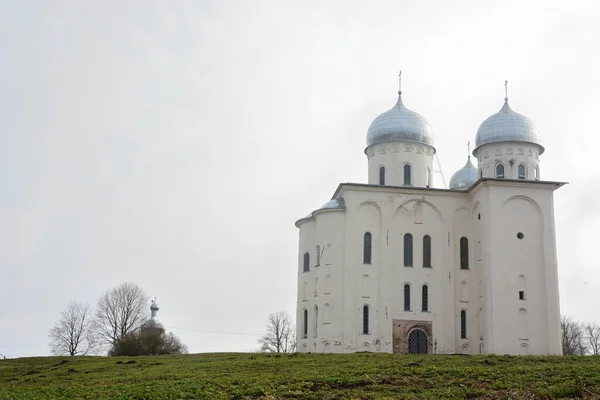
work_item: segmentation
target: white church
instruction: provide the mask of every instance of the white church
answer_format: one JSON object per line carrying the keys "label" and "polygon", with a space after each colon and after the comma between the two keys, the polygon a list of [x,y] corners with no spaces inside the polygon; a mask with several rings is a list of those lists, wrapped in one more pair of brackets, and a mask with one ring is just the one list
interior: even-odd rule
{"label": "white church", "polygon": [[537,129],[528,118],[512,110],[506,97],[500,111],[484,120],[477,131],[473,153],[477,166],[468,158],[464,167],[453,175],[448,190],[432,186],[433,161],[436,151],[433,132],[425,118],[404,106],[401,91],[394,107],[378,116],[368,127],[365,152],[368,159],[368,183],[340,183],[330,201],[295,223],[299,230],[299,258],[297,312],[297,351],[344,353],[362,351],[397,353],[534,354],[562,354],[553,203],[553,192],[565,183],[541,180],[539,156],[544,152]]}

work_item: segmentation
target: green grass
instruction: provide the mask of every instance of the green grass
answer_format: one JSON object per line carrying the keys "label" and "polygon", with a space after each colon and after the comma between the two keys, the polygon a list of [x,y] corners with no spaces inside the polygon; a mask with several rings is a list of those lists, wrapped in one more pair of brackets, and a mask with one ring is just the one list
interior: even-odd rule
{"label": "green grass", "polygon": [[304,354],[284,355],[224,353],[180,356],[144,357],[53,357],[0,360],[0,399],[31,399],[54,398],[79,399],[362,399],[414,399],[418,398],[439,399],[553,399],[600,398],[600,357],[533,357],[441,355],[419,356],[362,353],[342,355]]}

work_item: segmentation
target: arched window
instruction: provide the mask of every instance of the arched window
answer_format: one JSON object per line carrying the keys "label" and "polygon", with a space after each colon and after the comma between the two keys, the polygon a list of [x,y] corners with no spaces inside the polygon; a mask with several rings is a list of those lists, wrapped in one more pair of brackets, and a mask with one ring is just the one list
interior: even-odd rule
{"label": "arched window", "polygon": [[404,310],[406,311],[410,311],[411,307],[410,309],[410,284],[405,284],[404,287]]}
{"label": "arched window", "polygon": [[431,238],[428,234],[423,237],[423,267],[429,268],[432,266],[431,263]]}
{"label": "arched window", "polygon": [[303,338],[307,338],[308,328],[308,310],[306,309],[304,309],[303,314],[303,329],[302,336]]}
{"label": "arched window", "polygon": [[460,316],[461,322],[461,339],[466,339],[467,337],[467,315],[465,310],[461,310],[461,318]]}
{"label": "arched window", "polygon": [[403,168],[404,181],[404,185],[411,185],[411,167],[409,164],[405,164]]}
{"label": "arched window", "polygon": [[520,164],[518,167],[518,179],[526,179],[526,168],[524,164]]}
{"label": "arched window", "polygon": [[385,167],[383,166],[381,166],[379,170],[379,185],[385,185]]}
{"label": "arched window", "polygon": [[318,266],[320,265],[321,257],[321,250],[319,245],[317,245],[316,248],[316,266]]}
{"label": "arched window", "polygon": [[308,252],[307,251],[304,255],[303,264],[303,270],[304,272],[308,272],[310,269],[310,256]]}
{"label": "arched window", "polygon": [[497,164],[496,169],[496,178],[504,178],[504,168],[503,164]]}
{"label": "arched window", "polygon": [[366,232],[364,235],[363,252],[363,264],[371,264],[371,260],[372,240],[372,236],[370,232]]}
{"label": "arched window", "polygon": [[314,316],[313,333],[313,337],[317,337],[318,331],[317,333],[318,327],[318,306],[315,305],[314,308]]}
{"label": "arched window", "polygon": [[428,287],[427,285],[423,285],[422,288],[422,311],[425,312],[429,311],[428,308]]}
{"label": "arched window", "polygon": [[368,305],[364,305],[363,308],[363,334],[368,335],[369,333],[369,307]]}
{"label": "arched window", "polygon": [[412,234],[408,233],[404,235],[404,266],[412,266],[413,264],[413,239]]}
{"label": "arched window", "polygon": [[465,236],[460,239],[460,269],[469,269],[469,251],[468,240]]}

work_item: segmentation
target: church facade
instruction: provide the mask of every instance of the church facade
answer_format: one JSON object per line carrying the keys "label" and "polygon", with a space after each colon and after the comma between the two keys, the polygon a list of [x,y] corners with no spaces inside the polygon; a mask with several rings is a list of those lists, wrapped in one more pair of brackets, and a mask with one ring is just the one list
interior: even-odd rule
{"label": "church facade", "polygon": [[464,167],[452,176],[449,189],[433,188],[432,183],[433,160],[436,151],[430,126],[422,116],[406,108],[400,90],[396,106],[375,118],[367,132],[368,183],[341,183],[328,203],[296,222],[299,232],[297,320],[297,349],[302,352],[349,352],[505,354],[561,354],[560,322],[554,217],[553,192],[564,183],[541,180],[539,159],[545,148],[540,143],[538,131],[528,118],[513,111],[506,98],[501,110],[484,121],[478,129],[473,153],[477,166],[468,158]]}

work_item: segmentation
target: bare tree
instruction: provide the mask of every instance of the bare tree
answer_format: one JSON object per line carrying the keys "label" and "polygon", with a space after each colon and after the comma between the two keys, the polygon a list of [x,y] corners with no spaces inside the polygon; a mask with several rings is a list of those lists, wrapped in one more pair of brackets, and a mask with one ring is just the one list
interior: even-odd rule
{"label": "bare tree", "polygon": [[561,320],[561,330],[563,354],[566,355],[585,355],[587,351],[584,334],[584,329],[582,324],[572,319],[571,317],[563,316]]}
{"label": "bare tree", "polygon": [[144,290],[134,283],[126,282],[104,293],[98,302],[96,312],[96,316],[94,324],[94,331],[104,345],[112,346],[119,340],[129,333],[139,328],[149,315],[149,300]]}
{"label": "bare tree", "polygon": [[595,323],[587,323],[584,328],[585,338],[587,342],[587,348],[588,352],[592,355],[600,355],[600,327]]}
{"label": "bare tree", "polygon": [[261,337],[258,341],[261,346],[261,351],[283,353],[294,353],[296,346],[295,326],[294,328],[291,318],[286,311],[280,311],[275,313],[269,314],[268,323],[266,327],[267,331],[265,335]]}
{"label": "bare tree", "polygon": [[51,352],[56,355],[68,355],[73,356],[91,354],[95,353],[97,349],[97,344],[91,328],[92,318],[89,305],[72,301],[68,306],[61,314],[61,318],[56,323],[50,330],[49,333]]}

